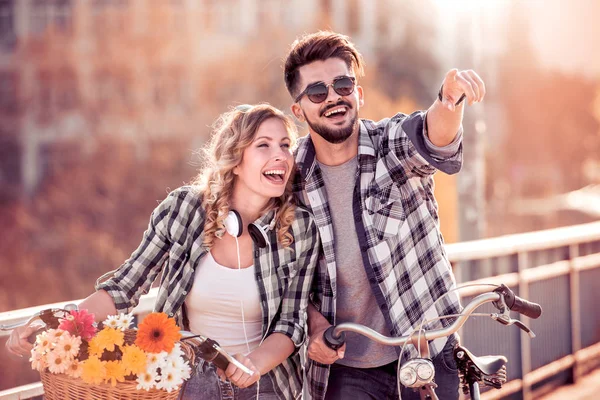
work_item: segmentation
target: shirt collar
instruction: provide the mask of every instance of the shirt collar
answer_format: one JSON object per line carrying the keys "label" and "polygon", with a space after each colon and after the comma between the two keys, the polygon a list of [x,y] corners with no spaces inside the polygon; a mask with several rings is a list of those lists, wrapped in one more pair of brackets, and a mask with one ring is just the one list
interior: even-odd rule
{"label": "shirt collar", "polygon": [[[308,180],[314,171],[317,164],[315,146],[309,134],[300,139],[296,154],[296,164],[299,172],[303,180]],[[360,165],[363,157],[376,157],[376,149],[371,139],[367,128],[362,119],[359,119],[359,126],[358,161]]]}

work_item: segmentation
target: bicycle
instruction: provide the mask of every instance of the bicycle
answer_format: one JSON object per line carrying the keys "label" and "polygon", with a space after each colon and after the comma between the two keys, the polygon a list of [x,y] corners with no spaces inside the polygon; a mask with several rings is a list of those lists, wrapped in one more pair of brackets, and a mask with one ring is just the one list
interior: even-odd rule
{"label": "bicycle", "polygon": [[[449,336],[458,331],[471,316],[488,316],[506,326],[513,324],[528,333],[531,339],[536,336],[523,322],[510,318],[509,311],[517,312],[535,320],[541,315],[542,309],[540,305],[523,299],[515,295],[513,291],[503,284],[492,291],[477,296],[468,303],[460,314],[445,316],[440,318],[456,317],[455,321],[447,327],[434,330],[423,329],[424,324],[431,321],[423,321],[419,330],[409,335],[398,337],[387,337],[363,325],[348,322],[329,327],[324,333],[324,341],[331,349],[336,350],[345,343],[345,332],[352,332],[360,334],[380,344],[392,346],[402,346],[400,358],[406,345],[410,344],[419,350],[420,358],[413,358],[398,367],[398,393],[400,393],[400,384],[418,391],[422,400],[438,400],[435,390],[437,386],[434,381],[435,371],[433,364],[429,357],[429,349],[427,341]],[[470,394],[471,400],[480,400],[480,395],[479,385],[490,386],[499,390],[506,381],[506,364],[508,360],[503,356],[475,356],[463,346],[457,345],[454,350],[454,356],[457,363],[463,394]],[[500,313],[474,314],[475,309],[490,301]]]}

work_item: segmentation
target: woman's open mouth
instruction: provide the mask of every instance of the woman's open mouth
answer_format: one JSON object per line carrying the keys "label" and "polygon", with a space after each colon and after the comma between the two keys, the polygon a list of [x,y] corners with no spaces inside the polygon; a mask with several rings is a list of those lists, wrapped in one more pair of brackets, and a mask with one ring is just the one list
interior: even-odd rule
{"label": "woman's open mouth", "polygon": [[273,170],[268,170],[263,173],[263,176],[269,181],[275,184],[281,184],[285,182],[285,177],[286,171],[282,169],[271,169]]}

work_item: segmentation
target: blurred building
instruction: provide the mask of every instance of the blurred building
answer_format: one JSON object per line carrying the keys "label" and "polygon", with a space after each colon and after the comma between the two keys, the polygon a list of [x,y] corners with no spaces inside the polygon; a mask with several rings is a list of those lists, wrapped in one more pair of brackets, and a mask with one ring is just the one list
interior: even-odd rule
{"label": "blurred building", "polygon": [[335,29],[350,34],[367,57],[380,45],[388,45],[403,38],[403,24],[391,23],[393,12],[398,6],[387,0],[152,0],[0,0],[0,185],[29,193],[36,188],[49,162],[53,143],[78,142],[92,148],[94,138],[110,135],[135,141],[142,154],[146,139],[189,136],[190,126],[205,126],[202,103],[201,71],[206,64],[243,50],[249,42],[272,41],[273,37],[256,35],[270,27],[279,26],[292,36],[318,27]]}

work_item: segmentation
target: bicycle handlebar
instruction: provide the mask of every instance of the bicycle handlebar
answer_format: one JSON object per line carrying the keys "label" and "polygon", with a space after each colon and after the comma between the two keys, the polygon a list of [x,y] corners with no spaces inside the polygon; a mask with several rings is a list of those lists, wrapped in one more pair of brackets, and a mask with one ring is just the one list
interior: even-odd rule
{"label": "bicycle handlebar", "polygon": [[[517,296],[506,285],[502,285],[492,292],[485,293],[478,296],[473,299],[466,305],[461,313],[452,324],[444,328],[420,332],[420,336],[427,340],[432,340],[443,337],[447,337],[456,332],[461,328],[476,308],[488,302],[492,302],[502,311],[506,311],[501,309],[503,303],[510,309],[535,319],[541,315],[542,309],[540,305],[525,300]],[[327,346],[335,351],[345,343],[345,337],[344,332],[354,332],[362,335],[378,343],[391,346],[402,346],[414,338],[415,333],[399,337],[387,337],[363,325],[359,324],[346,322],[338,325],[329,327],[324,333],[324,340]]]}
{"label": "bicycle handlebar", "polygon": [[533,319],[536,319],[540,317],[542,313],[542,309],[540,305],[529,301],[519,297],[509,288],[506,285],[502,284],[499,288],[494,291],[501,294],[504,298],[505,303],[510,310],[517,312],[526,316]]}

